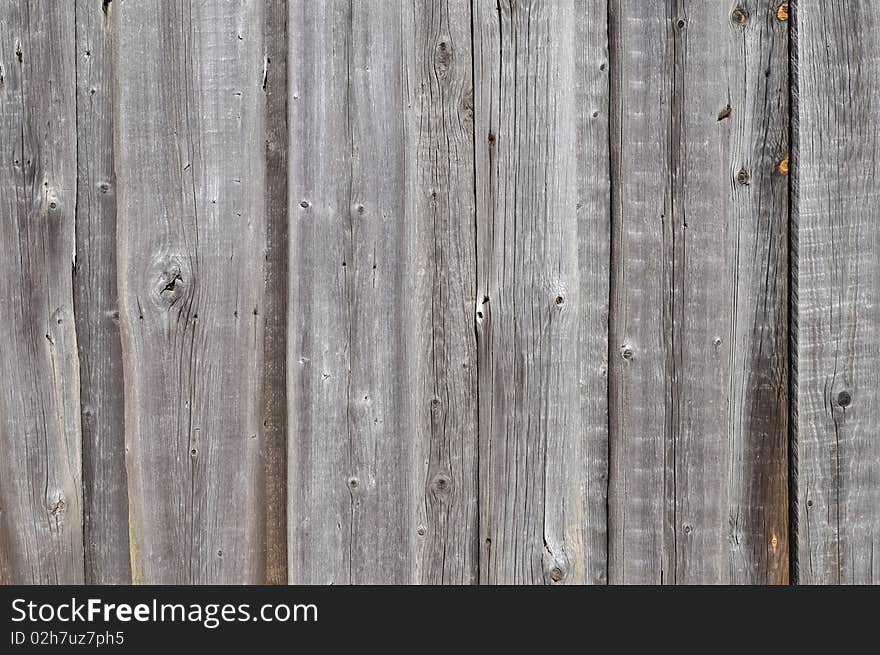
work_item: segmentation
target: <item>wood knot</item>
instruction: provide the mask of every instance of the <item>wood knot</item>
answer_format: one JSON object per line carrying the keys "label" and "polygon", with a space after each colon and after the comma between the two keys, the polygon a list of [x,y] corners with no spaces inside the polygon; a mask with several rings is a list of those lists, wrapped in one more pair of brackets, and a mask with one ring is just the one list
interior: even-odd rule
{"label": "wood knot", "polygon": [[742,26],[746,24],[748,20],[749,16],[748,12],[744,9],[740,7],[736,7],[733,11],[731,15],[732,21],[736,24]]}
{"label": "wood knot", "polygon": [[837,399],[837,403],[839,407],[845,408],[849,406],[852,402],[852,398],[851,393],[845,390],[839,393]]}
{"label": "wood knot", "polygon": [[55,503],[50,507],[50,511],[51,515],[56,517],[64,512],[66,508],[66,504],[63,496],[59,496]]}
{"label": "wood knot", "polygon": [[426,534],[427,530],[425,526],[420,524],[417,528],[417,533],[419,536],[423,536]]}
{"label": "wood knot", "polygon": [[564,304],[564,298],[561,296],[557,296],[554,301],[557,306],[560,306]]}
{"label": "wood knot", "polygon": [[624,360],[628,361],[632,360],[634,356],[634,352],[631,346],[627,345],[623,345],[620,350],[621,356]]}
{"label": "wood knot", "polygon": [[431,490],[434,495],[439,496],[444,496],[449,494],[452,488],[452,480],[446,473],[438,473],[431,482]]}
{"label": "wood knot", "polygon": [[558,583],[562,581],[565,577],[565,573],[563,569],[558,566],[553,566],[550,571],[550,578],[554,583]]}
{"label": "wood knot", "polygon": [[729,118],[731,116],[732,110],[731,105],[728,103],[719,113],[717,119],[719,122]]}
{"label": "wood knot", "polygon": [[779,5],[776,14],[776,16],[779,21],[786,21],[790,18],[789,6],[789,2],[784,2]]}
{"label": "wood knot", "polygon": [[175,264],[168,266],[160,273],[157,285],[158,293],[159,297],[170,306],[176,303],[184,293],[184,289],[185,283],[180,268]]}
{"label": "wood knot", "polygon": [[449,68],[453,58],[453,54],[446,41],[441,41],[436,45],[435,60],[435,68],[441,78],[445,75]]}
{"label": "wood knot", "polygon": [[359,485],[359,481],[356,476],[351,476],[348,480],[347,482],[349,489],[353,491],[357,489]]}
{"label": "wood knot", "polygon": [[750,181],[750,176],[748,172],[745,168],[741,168],[737,175],[737,183],[742,186],[748,186]]}

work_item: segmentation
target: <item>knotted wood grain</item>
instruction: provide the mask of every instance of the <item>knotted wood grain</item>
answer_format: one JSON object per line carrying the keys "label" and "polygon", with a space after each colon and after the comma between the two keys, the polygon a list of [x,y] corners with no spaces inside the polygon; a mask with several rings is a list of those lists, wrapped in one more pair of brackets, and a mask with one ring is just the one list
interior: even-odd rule
{"label": "knotted wood grain", "polygon": [[142,1],[114,0],[111,7],[116,58],[115,150],[118,185],[117,205],[118,279],[125,390],[125,414],[132,576],[136,583],[255,583],[265,580],[263,429],[266,213],[263,4],[256,2]]}
{"label": "knotted wood grain", "polygon": [[288,355],[288,504],[290,581],[296,583],[471,583],[477,575],[476,359],[473,316],[475,284],[470,3],[463,0],[420,0],[414,3],[291,0],[290,5],[290,269]]}
{"label": "knotted wood grain", "polygon": [[733,7],[726,3],[678,1],[648,3],[620,0],[611,3],[612,95],[612,226],[610,429],[609,576],[611,583],[780,583],[788,580],[787,444],[788,436],[787,280],[788,156],[788,26],[774,1],[745,2]]}
{"label": "knotted wood grain", "polygon": [[0,249],[0,416],[0,583],[73,584],[84,582],[83,517],[79,367],[74,316],[75,214],[77,199],[75,28],[73,3],[14,0],[0,3]]}
{"label": "knotted wood grain", "polygon": [[480,582],[492,584],[604,583],[606,579],[607,391],[609,247],[608,64],[605,2],[501,2],[482,0],[474,3],[475,130],[477,218],[477,299],[473,308],[479,357],[480,463]]}

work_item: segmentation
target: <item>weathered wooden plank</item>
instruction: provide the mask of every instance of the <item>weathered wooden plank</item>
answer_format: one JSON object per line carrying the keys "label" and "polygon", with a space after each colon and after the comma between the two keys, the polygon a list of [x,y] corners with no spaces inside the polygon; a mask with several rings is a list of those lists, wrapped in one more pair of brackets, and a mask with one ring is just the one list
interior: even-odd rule
{"label": "weathered wooden plank", "polygon": [[877,81],[880,70],[880,9],[874,3],[797,2],[792,42],[796,45],[796,86],[793,98],[797,137],[794,159],[793,224],[798,241],[792,258],[796,276],[797,320],[793,335],[797,366],[796,408],[798,579],[804,584],[871,584],[880,581],[875,543],[880,535],[880,450],[877,439],[880,411],[880,388],[877,371],[880,346],[880,240],[877,213],[880,189],[876,180],[880,94]]}
{"label": "weathered wooden plank", "polygon": [[266,205],[267,237],[265,275],[266,281],[264,351],[264,415],[263,468],[265,496],[264,526],[266,582],[270,584],[286,584],[288,579],[286,506],[287,458],[287,396],[286,373],[287,344],[288,254],[288,72],[287,0],[267,0],[264,12],[266,75],[263,85],[265,93],[266,129]]}
{"label": "weathered wooden plank", "polygon": [[466,0],[421,0],[414,3],[294,0],[290,4],[290,150],[290,267],[288,367],[289,438],[289,564],[292,583],[467,583],[477,580],[476,456],[476,357],[473,330],[475,261],[474,244],[470,10]]}
{"label": "weathered wooden plank", "polygon": [[113,99],[114,89],[112,5],[99,0],[76,0],[76,125],[77,135],[76,264],[74,271],[75,312],[79,353],[83,452],[83,508],[86,582],[97,584],[128,584],[131,580],[129,553],[128,506],[125,460],[124,408],[122,358],[118,319],[116,263],[116,180],[113,147]]}
{"label": "weathered wooden plank", "polygon": [[253,583],[265,578],[262,457],[264,443],[262,387],[266,214],[263,3],[246,0],[219,3],[190,0],[114,0],[111,10],[117,59],[115,141],[117,176],[119,298],[125,380],[125,414],[133,580],[150,583]]}
{"label": "weathered wooden plank", "polygon": [[76,91],[74,4],[13,0],[0,3],[0,247],[4,253],[0,260],[0,378],[3,382],[0,391],[0,583],[69,584],[83,582],[83,546],[79,369],[73,310],[72,273],[75,247],[76,165]]}
{"label": "weathered wooden plank", "polygon": [[787,581],[787,178],[778,165],[786,157],[788,132],[787,24],[777,17],[777,3],[764,0],[740,4],[675,1],[653,4],[619,0],[611,2],[613,235],[611,325],[611,435],[609,573],[612,583],[770,583]]}
{"label": "weathered wooden plank", "polygon": [[475,315],[479,360],[480,448],[480,581],[487,583],[601,583],[606,580],[607,370],[607,321],[609,270],[609,186],[606,2],[501,2],[482,0],[475,3],[474,32],[476,182],[478,239],[478,289]]}

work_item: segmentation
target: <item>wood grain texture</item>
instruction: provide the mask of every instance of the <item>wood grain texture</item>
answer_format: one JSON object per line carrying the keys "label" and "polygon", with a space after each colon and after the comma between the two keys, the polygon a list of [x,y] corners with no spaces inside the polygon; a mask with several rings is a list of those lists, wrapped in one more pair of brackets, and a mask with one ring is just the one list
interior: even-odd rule
{"label": "wood grain texture", "polygon": [[880,233],[877,226],[877,209],[880,190],[876,181],[880,95],[876,79],[880,70],[880,8],[870,3],[796,2],[793,41],[796,45],[796,92],[793,97],[797,136],[794,164],[795,181],[793,217],[797,233],[796,323],[794,348],[797,359],[796,409],[798,574],[801,584],[871,584],[880,581],[875,543],[880,535],[880,448],[876,439],[880,405],[877,364],[880,347]]}
{"label": "wood grain texture", "polygon": [[290,7],[290,124],[290,280],[288,361],[289,445],[289,574],[293,583],[470,583],[477,577],[476,357],[473,330],[475,275],[473,195],[470,9],[466,0],[417,1],[413,3],[294,0]]}
{"label": "wood grain texture", "polygon": [[96,584],[128,584],[131,580],[129,553],[128,504],[125,462],[124,389],[116,275],[116,181],[113,145],[113,123],[114,74],[112,8],[101,0],[76,0],[76,119],[77,141],[76,264],[74,271],[75,312],[79,350],[83,457],[83,508],[86,582]]}
{"label": "wood grain texture", "polygon": [[75,214],[77,190],[75,32],[73,4],[17,0],[0,3],[0,246],[4,252],[0,260],[0,435],[0,583],[71,584],[84,582],[79,377],[72,283],[75,243]]}
{"label": "wood grain texture", "polygon": [[617,0],[611,3],[613,236],[611,326],[611,449],[609,575],[613,583],[781,583],[788,577],[787,470],[787,177],[779,168],[788,148],[787,23],[778,19],[776,3],[762,1],[739,4],[673,1],[651,5]]}
{"label": "wood grain texture", "polygon": [[269,584],[286,584],[288,577],[287,552],[287,388],[286,384],[289,214],[288,209],[288,34],[287,30],[288,12],[287,0],[267,0],[264,11],[265,49],[265,78],[262,85],[265,95],[265,143],[266,171],[265,180],[267,235],[265,274],[266,283],[264,348],[263,469],[265,509],[262,513],[266,571],[265,582]]}
{"label": "wood grain texture", "polygon": [[476,180],[478,243],[478,289],[475,316],[479,358],[480,448],[480,581],[491,584],[603,583],[606,579],[607,371],[607,322],[609,267],[608,96],[605,2],[501,2],[482,0],[475,3],[474,34]]}
{"label": "wood grain texture", "polygon": [[125,387],[125,415],[133,581],[152,583],[256,583],[265,579],[263,461],[263,371],[266,217],[263,3],[249,0],[227,2],[114,0],[111,7],[116,57],[115,147],[118,185],[118,276]]}

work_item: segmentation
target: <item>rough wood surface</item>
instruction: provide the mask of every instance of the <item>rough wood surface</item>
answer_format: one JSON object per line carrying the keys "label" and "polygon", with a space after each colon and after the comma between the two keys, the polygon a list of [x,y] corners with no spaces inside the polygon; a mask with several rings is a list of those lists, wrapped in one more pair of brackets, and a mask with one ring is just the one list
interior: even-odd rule
{"label": "rough wood surface", "polygon": [[880,393],[877,375],[880,344],[880,249],[876,207],[880,194],[875,175],[878,155],[877,118],[880,96],[877,80],[880,69],[880,9],[873,3],[797,2],[793,41],[796,45],[796,85],[793,97],[797,134],[794,170],[796,176],[793,215],[798,237],[795,263],[798,269],[795,346],[797,368],[796,407],[798,577],[803,584],[870,584],[880,582],[880,563],[874,549],[880,535],[880,451],[877,440]]}
{"label": "rough wood surface", "polygon": [[114,87],[112,6],[100,0],[76,0],[76,122],[77,138],[76,265],[74,271],[75,311],[79,351],[83,456],[83,508],[86,582],[97,584],[128,584],[131,580],[129,553],[128,505],[125,463],[124,389],[117,297],[116,260],[116,182],[113,146],[113,109]]}
{"label": "rough wood surface", "polygon": [[84,582],[79,377],[72,282],[75,251],[75,211],[77,194],[75,32],[73,4],[10,0],[0,3],[0,245],[4,254],[0,258],[0,401],[0,582],[28,584],[80,584]]}
{"label": "rough wood surface", "polygon": [[250,583],[263,581],[265,573],[263,478],[263,403],[264,267],[266,247],[263,4],[249,1],[222,2],[114,0],[111,7],[117,68],[115,143],[118,189],[118,252],[120,311],[125,379],[125,416],[133,580],[151,583]]}
{"label": "rough wood surface", "polygon": [[501,2],[482,0],[475,3],[474,27],[475,119],[478,287],[474,310],[479,356],[480,453],[480,581],[487,584],[603,583],[606,578],[606,527],[607,423],[606,388],[609,242],[607,46],[604,2]]}
{"label": "rough wood surface", "polygon": [[0,15],[0,583],[786,583],[875,583],[875,534],[880,533],[880,448],[874,444],[880,328],[874,174],[880,12],[872,3],[666,0],[2,0]]}
{"label": "rough wood surface", "polygon": [[787,469],[787,177],[779,164],[786,158],[788,133],[787,23],[779,18],[777,3],[752,1],[732,10],[727,3],[673,2],[651,4],[619,1],[611,2],[613,236],[611,326],[611,446],[609,576],[613,583],[779,583],[788,580]]}
{"label": "rough wood surface", "polygon": [[265,275],[266,281],[264,351],[263,479],[265,508],[261,515],[264,520],[265,582],[269,584],[286,584],[288,576],[286,511],[287,507],[287,388],[286,381],[288,270],[288,85],[288,35],[287,31],[288,11],[287,0],[267,0],[264,13],[266,75],[262,86],[265,93],[266,203],[267,237]]}
{"label": "rough wood surface", "polygon": [[468,583],[477,576],[476,488],[476,361],[473,331],[474,293],[474,245],[470,9],[466,0],[418,1],[414,3],[291,0],[290,4],[290,112],[290,281],[288,362],[289,444],[288,516],[290,581],[296,583]]}

